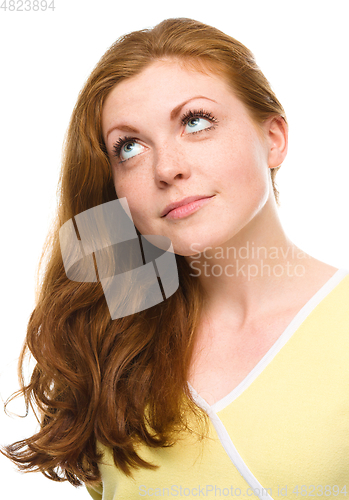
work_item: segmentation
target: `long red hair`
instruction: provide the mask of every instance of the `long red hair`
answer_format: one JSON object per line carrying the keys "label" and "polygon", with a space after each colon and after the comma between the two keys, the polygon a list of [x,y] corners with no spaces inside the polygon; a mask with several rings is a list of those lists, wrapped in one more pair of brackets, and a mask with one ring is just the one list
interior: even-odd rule
{"label": "long red hair", "polygon": [[[99,480],[97,441],[113,449],[115,465],[128,475],[133,467],[154,467],[137,456],[135,444],[138,440],[150,447],[169,446],[175,441],[175,432],[187,428],[186,413],[191,410],[205,424],[206,414],[194,404],[187,386],[187,380],[194,338],[202,310],[204,296],[198,280],[190,276],[191,270],[183,256],[175,255],[179,276],[179,289],[165,301],[151,308],[117,320],[111,319],[100,283],[80,283],[69,280],[64,269],[58,236],[60,227],[76,215],[98,205],[117,199],[101,127],[101,113],[104,102],[110,91],[121,81],[137,74],[158,58],[176,58],[201,70],[214,71],[226,79],[258,125],[271,115],[279,115],[286,121],[285,113],[250,51],[245,46],[217,29],[190,19],[180,18],[165,20],[153,28],[134,32],[121,37],[111,46],[98,63],[80,93],[68,129],[59,184],[59,199],[56,218],[41,255],[35,307],[29,320],[26,339],[19,361],[19,369],[22,374],[25,355],[30,352],[37,362],[27,386],[22,376],[22,388],[13,397],[23,394],[27,405],[31,405],[40,416],[41,428],[37,434],[3,448],[2,453],[15,462],[21,470],[39,470],[54,481],[67,480],[74,484]],[[275,183],[276,168],[269,170],[277,204],[278,194]]]}

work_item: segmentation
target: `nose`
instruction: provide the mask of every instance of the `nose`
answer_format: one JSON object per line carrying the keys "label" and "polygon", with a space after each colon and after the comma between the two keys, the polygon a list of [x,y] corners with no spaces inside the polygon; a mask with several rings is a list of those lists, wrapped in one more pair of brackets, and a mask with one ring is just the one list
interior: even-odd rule
{"label": "nose", "polygon": [[163,187],[168,184],[172,184],[180,180],[186,179],[190,177],[191,171],[188,159],[183,151],[175,141],[171,142],[170,141],[156,149],[154,157],[154,178],[159,187]]}

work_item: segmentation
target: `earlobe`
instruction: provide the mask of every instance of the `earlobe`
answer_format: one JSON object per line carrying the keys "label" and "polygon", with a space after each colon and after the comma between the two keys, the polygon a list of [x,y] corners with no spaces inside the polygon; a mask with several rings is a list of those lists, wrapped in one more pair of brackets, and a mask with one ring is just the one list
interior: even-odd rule
{"label": "earlobe", "polygon": [[287,153],[288,145],[288,127],[286,122],[282,117],[277,115],[269,118],[265,124],[268,141],[269,150],[268,163],[269,168],[275,168],[281,165],[285,158]]}

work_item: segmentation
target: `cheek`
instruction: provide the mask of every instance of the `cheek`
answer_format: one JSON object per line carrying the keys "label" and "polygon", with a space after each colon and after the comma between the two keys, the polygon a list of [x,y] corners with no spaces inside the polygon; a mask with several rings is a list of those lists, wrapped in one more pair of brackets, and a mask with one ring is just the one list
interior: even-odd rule
{"label": "cheek", "polygon": [[[252,135],[234,134],[234,139],[230,141],[229,146],[225,148],[224,154],[217,155],[217,158],[215,162],[214,175],[220,190],[227,196],[227,202],[232,202],[235,207],[239,207],[240,215],[247,218],[249,214],[255,213],[265,202],[268,196],[269,190],[269,170],[267,162],[266,152],[260,142]],[[220,146],[223,150],[223,144],[228,144],[228,139]]]}
{"label": "cheek", "polygon": [[228,184],[239,189],[250,186],[256,186],[262,182],[265,177],[265,171],[268,171],[267,167],[258,151],[254,150],[253,146],[247,145],[236,144],[234,148],[233,144],[223,152],[217,155],[210,164],[212,167],[212,174],[224,185]]}
{"label": "cheek", "polygon": [[123,175],[122,170],[118,167],[113,169],[113,177],[116,194],[118,198],[122,198],[126,197],[129,205],[130,206],[137,197],[138,195],[135,190],[135,186],[137,186],[136,180],[132,180],[130,176]]}
{"label": "cheek", "polygon": [[266,154],[265,150],[261,143],[254,133],[249,129],[245,130],[241,130],[240,134],[233,134],[234,140],[230,141],[227,156],[227,162],[235,175],[242,181],[254,184],[256,183],[265,177],[265,173],[268,169]]}
{"label": "cheek", "polygon": [[133,223],[140,233],[145,234],[150,234],[149,229],[146,223],[147,218],[144,215],[149,211],[149,207],[145,198],[145,194],[144,190],[136,190],[135,186],[143,185],[138,182],[132,182],[131,179],[121,179],[119,175],[117,179],[114,175],[114,185],[118,199],[126,198],[131,214]]}
{"label": "cheek", "polygon": [[118,198],[130,196],[135,197],[139,197],[143,195],[146,187],[149,183],[149,166],[148,162],[141,159],[137,161],[137,157],[122,163],[114,164],[112,167],[112,172],[115,190],[117,194]]}
{"label": "cheek", "polygon": [[120,179],[120,176],[116,177],[114,174],[114,185],[116,193],[118,199],[126,198],[128,206],[131,212],[134,221],[134,215],[136,211],[135,200],[137,200],[137,196],[132,187],[129,183],[124,181]]}

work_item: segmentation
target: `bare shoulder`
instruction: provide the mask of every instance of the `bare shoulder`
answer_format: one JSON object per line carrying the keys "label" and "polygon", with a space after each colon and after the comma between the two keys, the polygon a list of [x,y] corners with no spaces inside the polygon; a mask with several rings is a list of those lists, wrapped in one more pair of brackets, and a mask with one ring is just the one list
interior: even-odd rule
{"label": "bare shoulder", "polygon": [[[294,292],[298,288],[303,290],[305,299],[307,295],[309,300],[317,291],[338,271],[338,268],[325,263],[314,258],[310,258],[306,266],[304,266],[304,274],[300,277],[299,282],[299,287],[293,286]],[[296,299],[297,294],[294,294]]]}

